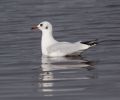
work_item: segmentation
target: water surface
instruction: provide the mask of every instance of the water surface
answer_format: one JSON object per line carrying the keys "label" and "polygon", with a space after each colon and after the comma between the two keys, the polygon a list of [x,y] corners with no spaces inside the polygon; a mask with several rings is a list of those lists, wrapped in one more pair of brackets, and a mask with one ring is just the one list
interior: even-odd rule
{"label": "water surface", "polygon": [[[0,100],[49,100],[74,100],[72,99],[79,100],[119,100],[120,98],[120,40],[120,0],[72,0],[74,1],[66,0],[62,1],[58,0],[1,0],[0,3]],[[95,47],[88,50],[82,54],[82,57],[70,57],[66,58],[62,57],[54,58],[46,58],[41,56],[41,32],[37,31],[31,31],[30,28],[31,26],[39,23],[45,20],[49,21],[53,24],[54,30],[54,36],[57,40],[61,41],[65,41],[74,42],[78,40],[82,40],[82,41],[94,39],[100,39],[101,43]]]}

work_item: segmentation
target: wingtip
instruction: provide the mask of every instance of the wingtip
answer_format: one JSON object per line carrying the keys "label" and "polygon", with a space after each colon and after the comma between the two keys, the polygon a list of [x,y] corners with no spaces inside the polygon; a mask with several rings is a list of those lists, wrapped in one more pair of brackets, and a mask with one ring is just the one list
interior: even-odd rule
{"label": "wingtip", "polygon": [[98,44],[98,42],[99,44],[98,39],[96,39],[94,40],[82,42],[81,43],[91,46],[94,46]]}

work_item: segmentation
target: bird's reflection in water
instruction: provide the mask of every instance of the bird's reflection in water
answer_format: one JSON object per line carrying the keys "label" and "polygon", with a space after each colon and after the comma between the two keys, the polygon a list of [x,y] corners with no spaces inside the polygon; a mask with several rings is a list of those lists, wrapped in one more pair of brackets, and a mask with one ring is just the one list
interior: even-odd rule
{"label": "bird's reflection in water", "polygon": [[[85,88],[86,87],[72,88],[79,84],[82,80],[86,80],[96,78],[96,72],[94,66],[94,62],[86,60],[80,57],[58,57],[56,58],[42,57],[41,72],[40,71],[39,81],[39,85],[38,83],[39,89],[39,93],[40,91],[43,96],[52,96],[56,94],[60,94],[63,92],[68,91],[70,92],[75,91],[83,91]],[[62,92],[60,92],[61,90]]]}

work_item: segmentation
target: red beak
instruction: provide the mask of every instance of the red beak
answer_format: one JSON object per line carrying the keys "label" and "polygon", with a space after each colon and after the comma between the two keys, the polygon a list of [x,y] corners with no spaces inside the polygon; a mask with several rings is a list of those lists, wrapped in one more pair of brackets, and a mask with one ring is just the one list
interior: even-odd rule
{"label": "red beak", "polygon": [[32,28],[31,26],[31,30],[39,29],[38,28],[37,26],[33,26]]}

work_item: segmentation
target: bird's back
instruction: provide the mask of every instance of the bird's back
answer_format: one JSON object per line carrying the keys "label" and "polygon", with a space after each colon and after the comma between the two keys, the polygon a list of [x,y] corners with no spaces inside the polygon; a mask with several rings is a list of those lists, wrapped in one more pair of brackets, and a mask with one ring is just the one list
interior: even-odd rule
{"label": "bird's back", "polygon": [[59,42],[57,43],[52,45],[47,48],[48,56],[64,56],[69,55],[74,53],[74,54],[79,52],[79,53],[86,49],[90,48],[89,47],[88,45],[80,43],[80,42],[71,43],[67,42]]}

